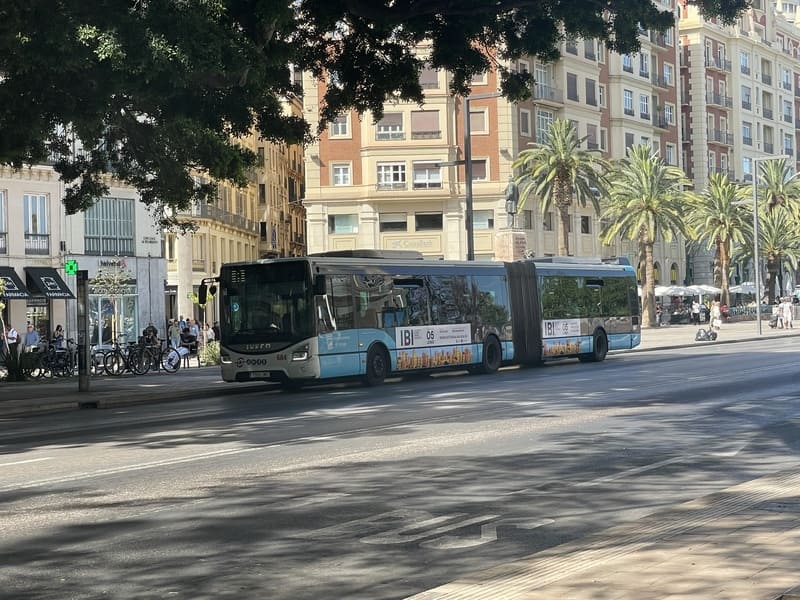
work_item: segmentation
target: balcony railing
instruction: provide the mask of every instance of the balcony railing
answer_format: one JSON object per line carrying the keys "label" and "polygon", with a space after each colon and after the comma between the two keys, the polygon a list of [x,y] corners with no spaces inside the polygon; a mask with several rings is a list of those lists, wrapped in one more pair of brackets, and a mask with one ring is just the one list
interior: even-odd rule
{"label": "balcony railing", "polygon": [[791,82],[787,81],[782,81],[781,83],[781,87],[785,90],[789,90],[789,92],[792,88],[792,86]]}
{"label": "balcony railing", "polygon": [[652,78],[652,83],[656,86],[662,88],[667,88],[671,87],[671,83],[662,75],[654,74]]}
{"label": "balcony railing", "polygon": [[732,97],[725,95],[717,94],[719,93],[708,92],[706,96],[706,100],[708,104],[713,104],[719,106],[723,106],[728,108],[732,108]]}
{"label": "balcony railing", "polygon": [[85,252],[87,255],[104,256],[134,256],[134,242],[133,238],[116,238],[93,236],[85,236]]}
{"label": "balcony railing", "polygon": [[725,131],[714,129],[711,138],[713,141],[728,145],[733,145],[733,135]]}
{"label": "balcony railing", "polygon": [[789,146],[785,146],[783,150],[783,153],[791,156],[794,156],[794,152],[793,147]]}
{"label": "balcony railing", "polygon": [[0,254],[8,254],[7,237],[7,233],[5,232],[0,232]]}
{"label": "balcony railing", "polygon": [[205,271],[206,266],[205,265],[205,259],[192,259],[192,272],[201,272]]}
{"label": "balcony railing", "polygon": [[752,146],[753,142],[753,138],[750,136],[743,136],[742,141],[744,145]]}
{"label": "balcony railing", "polygon": [[640,113],[640,118],[644,120],[648,120],[649,121],[651,117],[649,112],[642,112],[644,113]]}
{"label": "balcony railing", "polygon": [[400,141],[405,140],[405,132],[401,131],[380,131],[380,130],[376,132],[375,140],[380,141],[385,141],[389,140],[394,141]]}
{"label": "balcony railing", "polygon": [[36,234],[24,233],[25,253],[27,255],[50,255],[49,234]]}
{"label": "balcony railing", "polygon": [[742,108],[746,110],[752,110],[752,104],[750,100],[747,100],[743,99],[742,102]]}
{"label": "balcony railing", "polygon": [[587,140],[586,144],[588,150],[598,150],[599,148],[599,144],[595,141],[591,141]]}
{"label": "balcony railing", "polygon": [[770,108],[763,107],[763,114],[764,118],[770,119],[772,120],[774,115],[773,110]]}
{"label": "balcony railing", "polygon": [[761,77],[762,83],[769,85],[773,84],[772,83],[772,79],[771,75],[766,73],[762,73]]}
{"label": "balcony railing", "polygon": [[653,126],[663,129],[667,129],[670,125],[663,111],[658,111],[653,114]]}
{"label": "balcony railing", "polygon": [[535,100],[540,100],[558,103],[563,103],[563,98],[562,91],[553,87],[538,83],[534,85],[533,91]]}
{"label": "balcony railing", "polygon": [[764,152],[768,154],[773,154],[774,152],[774,144],[765,142],[764,145]]}
{"label": "balcony railing", "polygon": [[237,214],[231,213],[212,204],[201,204],[193,206],[189,211],[180,213],[185,216],[210,219],[248,232],[257,233],[259,226],[257,222]]}
{"label": "balcony railing", "polygon": [[792,123],[793,121],[792,115],[790,114],[785,114],[784,112],[783,117],[783,121],[788,123]]}
{"label": "balcony railing", "polygon": [[435,131],[411,131],[411,139],[441,139],[441,130]]}
{"label": "balcony railing", "polygon": [[634,116],[635,114],[633,109],[631,108],[624,108],[624,114],[630,116]]}
{"label": "balcony railing", "polygon": [[742,74],[749,75],[751,74],[751,70],[749,65],[740,65],[740,70]]}
{"label": "balcony railing", "polygon": [[705,57],[705,67],[730,72],[732,68],[732,65],[730,60],[721,59],[720,57]]}
{"label": "balcony railing", "polygon": [[633,73],[633,65],[631,64],[627,64],[623,63],[623,71],[630,73]]}
{"label": "balcony railing", "polygon": [[376,190],[404,190],[408,187],[406,182],[380,182],[376,184]]}

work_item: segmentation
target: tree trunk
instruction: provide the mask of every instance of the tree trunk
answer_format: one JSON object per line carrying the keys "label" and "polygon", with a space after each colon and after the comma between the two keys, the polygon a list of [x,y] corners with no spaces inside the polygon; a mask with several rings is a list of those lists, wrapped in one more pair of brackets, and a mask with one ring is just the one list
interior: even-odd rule
{"label": "tree trunk", "polygon": [[556,205],[559,212],[560,219],[559,256],[569,256],[569,221],[570,217],[569,212],[570,204],[571,190],[568,182],[560,181],[555,185],[556,193]]}
{"label": "tree trunk", "polygon": [[775,287],[777,275],[780,263],[778,259],[768,256],[766,261],[767,273],[767,280],[766,285],[768,296],[768,302],[770,305],[775,303]]}
{"label": "tree trunk", "polygon": [[730,262],[730,257],[728,249],[729,242],[725,242],[719,241],[719,252],[721,267],[721,304],[724,305],[730,306],[729,278]]}
{"label": "tree trunk", "polygon": [[643,301],[642,324],[645,327],[656,327],[655,314],[655,293],[653,248],[655,244],[646,242],[642,242],[645,258],[645,278],[643,290]]}

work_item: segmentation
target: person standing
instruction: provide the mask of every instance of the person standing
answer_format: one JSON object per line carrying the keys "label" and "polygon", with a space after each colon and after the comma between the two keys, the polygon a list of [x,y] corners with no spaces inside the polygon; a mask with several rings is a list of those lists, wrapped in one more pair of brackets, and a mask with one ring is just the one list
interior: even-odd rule
{"label": "person standing", "polygon": [[692,323],[696,325],[700,325],[700,305],[698,301],[694,300],[692,303],[691,312]]}
{"label": "person standing", "polygon": [[784,328],[793,328],[793,304],[789,298],[785,298],[783,304],[783,322]]}
{"label": "person standing", "polygon": [[40,337],[38,333],[32,324],[28,324],[27,329],[24,340],[24,347],[26,351],[33,351],[39,347],[40,341]]}
{"label": "person standing", "polygon": [[721,310],[719,301],[713,301],[711,305],[710,312],[710,321],[711,325],[715,330],[719,330],[721,325]]}
{"label": "person standing", "polygon": [[53,333],[51,342],[54,344],[55,349],[64,349],[64,345],[65,339],[63,327],[59,323]]}
{"label": "person standing", "polygon": [[181,338],[181,329],[179,323],[177,319],[173,320],[170,320],[170,326],[169,324],[168,334],[171,346],[176,349],[180,346]]}
{"label": "person standing", "polygon": [[5,324],[5,330],[4,337],[9,349],[12,353],[16,352],[19,344],[19,335],[15,328],[9,324]]}

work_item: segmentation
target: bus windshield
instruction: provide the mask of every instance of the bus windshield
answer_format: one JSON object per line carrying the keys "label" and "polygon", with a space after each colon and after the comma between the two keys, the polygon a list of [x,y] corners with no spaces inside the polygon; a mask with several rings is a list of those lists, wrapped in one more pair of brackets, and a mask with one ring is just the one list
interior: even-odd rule
{"label": "bus windshield", "polygon": [[309,285],[308,266],[305,261],[266,264],[234,265],[223,267],[220,277],[222,286],[221,335],[227,345],[252,344],[266,342],[295,342],[311,336],[313,328],[311,290]]}

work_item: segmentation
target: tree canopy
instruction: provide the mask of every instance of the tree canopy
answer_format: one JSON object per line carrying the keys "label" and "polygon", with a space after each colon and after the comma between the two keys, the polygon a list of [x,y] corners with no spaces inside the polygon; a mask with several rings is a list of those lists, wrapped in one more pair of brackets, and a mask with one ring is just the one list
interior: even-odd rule
{"label": "tree canopy", "polygon": [[[626,53],[638,50],[638,26],[661,31],[673,24],[673,14],[646,0],[358,0],[99,0],[31,0],[3,3],[0,14],[0,163],[16,166],[52,161],[66,186],[64,202],[69,214],[84,210],[107,191],[103,173],[110,172],[140,190],[143,202],[157,209],[164,206],[180,209],[213,196],[213,186],[191,177],[197,171],[242,185],[256,157],[234,141],[256,129],[263,139],[299,142],[309,139],[307,123],[283,112],[281,100],[301,93],[292,78],[292,68],[321,76],[332,72],[338,85],[330,86],[321,106],[323,122],[348,109],[381,113],[384,100],[391,97],[420,102],[424,96],[417,77],[424,61],[414,50],[425,39],[432,45],[426,64],[453,72],[451,92],[466,95],[473,75],[497,68],[503,93],[513,100],[529,96],[531,75],[502,69],[495,61],[530,55],[546,60],[557,59],[559,42],[566,37],[599,38],[611,49]],[[747,0],[695,0],[702,14],[733,20],[746,6]]]}

